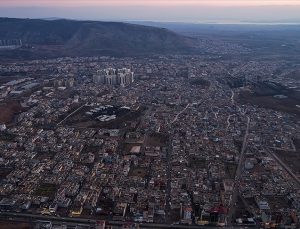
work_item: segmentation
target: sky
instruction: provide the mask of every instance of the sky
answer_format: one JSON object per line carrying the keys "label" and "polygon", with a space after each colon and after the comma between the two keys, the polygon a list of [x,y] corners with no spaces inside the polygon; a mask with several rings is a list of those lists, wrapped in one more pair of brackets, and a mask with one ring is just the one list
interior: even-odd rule
{"label": "sky", "polygon": [[174,22],[236,22],[300,22],[300,0],[0,0],[0,17],[7,17],[34,18],[44,18],[55,17],[77,19],[105,20],[116,21],[151,21]]}

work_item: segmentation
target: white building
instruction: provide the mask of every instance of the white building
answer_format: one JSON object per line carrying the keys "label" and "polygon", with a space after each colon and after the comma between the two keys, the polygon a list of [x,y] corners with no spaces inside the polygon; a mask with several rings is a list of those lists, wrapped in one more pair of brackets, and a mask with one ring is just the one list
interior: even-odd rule
{"label": "white building", "polygon": [[129,69],[125,68],[119,69],[108,68],[103,70],[97,71],[97,74],[93,76],[93,82],[99,84],[116,85],[125,86],[131,84],[134,80],[134,73]]}
{"label": "white building", "polygon": [[0,124],[0,131],[2,131],[6,130],[6,125],[4,124]]}

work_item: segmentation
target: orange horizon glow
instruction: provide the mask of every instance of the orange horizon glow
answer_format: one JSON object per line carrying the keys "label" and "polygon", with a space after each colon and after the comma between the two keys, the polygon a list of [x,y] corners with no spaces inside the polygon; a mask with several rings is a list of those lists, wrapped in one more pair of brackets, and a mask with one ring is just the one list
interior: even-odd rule
{"label": "orange horizon glow", "polygon": [[19,6],[23,7],[26,6],[30,7],[34,6],[51,7],[72,7],[95,6],[201,6],[224,7],[231,7],[264,6],[300,6],[300,0],[1,0],[1,6],[10,6],[15,7]]}

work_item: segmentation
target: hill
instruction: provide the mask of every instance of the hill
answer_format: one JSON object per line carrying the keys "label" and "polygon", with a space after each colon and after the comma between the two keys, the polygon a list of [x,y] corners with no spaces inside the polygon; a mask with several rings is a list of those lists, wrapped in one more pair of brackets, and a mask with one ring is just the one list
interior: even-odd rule
{"label": "hill", "polygon": [[58,20],[24,19],[0,18],[0,41],[7,41],[22,40],[22,47],[14,50],[0,49],[0,56],[4,57],[19,58],[69,56],[85,56],[102,55],[125,56],[155,54],[166,54],[187,53],[191,51],[195,45],[194,39],[177,34],[166,29],[158,28],[147,26],[116,22],[81,21],[67,20],[62,19]]}

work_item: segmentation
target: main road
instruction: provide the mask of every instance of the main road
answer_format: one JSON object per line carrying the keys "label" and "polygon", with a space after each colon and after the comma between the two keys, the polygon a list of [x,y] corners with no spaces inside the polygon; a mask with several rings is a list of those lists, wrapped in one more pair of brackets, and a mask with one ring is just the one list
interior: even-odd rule
{"label": "main road", "polygon": [[[166,222],[169,223],[171,222],[171,175],[172,167],[171,169],[172,150],[172,142],[169,138],[168,145],[167,156],[166,160],[167,165],[166,163],[167,182],[166,189],[166,208],[165,206],[166,212]],[[191,104],[189,104],[191,103],[187,104],[185,108],[179,112],[169,124],[169,127],[173,127],[172,126],[178,119],[179,115],[180,115],[188,109]]]}
{"label": "main road", "polygon": [[89,103],[86,103],[84,104],[71,113],[58,123],[57,126],[59,126],[61,124],[74,114],[80,110]]}
{"label": "main road", "polygon": [[247,125],[243,141],[242,147],[240,152],[240,156],[238,166],[236,171],[235,180],[235,184],[231,200],[231,204],[227,219],[227,223],[228,225],[232,225],[233,214],[234,214],[236,208],[236,204],[238,199],[239,191],[239,185],[242,169],[244,162],[244,156],[247,146],[248,142],[248,138],[250,123],[250,118],[251,117],[247,116]]}
{"label": "main road", "polygon": [[179,115],[180,115],[187,109],[189,109],[187,108],[191,105],[189,104],[187,104],[187,106],[177,114],[173,120],[172,120],[170,124],[171,124],[175,123],[178,119]]}
{"label": "main road", "polygon": [[[98,220],[94,219],[76,218],[62,217],[48,216],[28,214],[20,213],[4,212],[0,212],[0,220],[5,221],[21,221],[26,222],[26,218],[29,222],[38,222],[40,221],[51,222],[55,224],[61,223],[73,225],[76,224],[88,225],[94,228]],[[221,227],[207,226],[185,225],[158,224],[154,223],[137,223],[140,229],[141,228],[171,229],[172,228],[177,229],[175,228],[182,229],[218,229]],[[126,224],[126,222],[118,221],[106,221],[106,225],[109,226],[114,226],[120,228],[125,224]],[[236,226],[234,227],[229,227],[232,228],[245,228],[240,226]]]}

